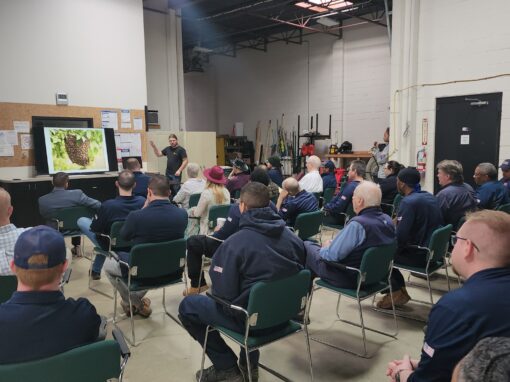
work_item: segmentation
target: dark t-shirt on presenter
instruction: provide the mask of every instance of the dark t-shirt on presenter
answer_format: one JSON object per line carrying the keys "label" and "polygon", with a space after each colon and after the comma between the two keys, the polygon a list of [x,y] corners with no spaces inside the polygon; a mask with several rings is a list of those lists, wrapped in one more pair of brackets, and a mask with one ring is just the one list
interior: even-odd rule
{"label": "dark t-shirt on presenter", "polygon": [[183,147],[179,146],[172,148],[171,146],[167,146],[166,148],[162,150],[162,154],[167,157],[167,161],[166,176],[175,176],[175,172],[179,169],[183,162],[187,157],[186,151]]}

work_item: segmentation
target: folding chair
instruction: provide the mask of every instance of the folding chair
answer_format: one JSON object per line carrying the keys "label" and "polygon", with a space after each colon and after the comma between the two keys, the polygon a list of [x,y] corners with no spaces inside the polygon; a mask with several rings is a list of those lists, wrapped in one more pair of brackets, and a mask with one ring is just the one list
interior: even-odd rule
{"label": "folding chair", "polygon": [[38,360],[20,363],[0,365],[0,380],[9,381],[38,382],[42,380],[56,382],[66,382],[71,380],[75,382],[100,382],[118,380],[122,382],[124,369],[131,354],[122,334],[118,329],[114,329],[112,333],[115,340],[105,340],[82,346],[54,356]]}
{"label": "folding chair", "polygon": [[[249,353],[264,346],[282,339],[290,335],[304,330],[308,354],[311,379],[313,382],[313,372],[307,324],[307,310],[308,293],[310,282],[310,271],[302,270],[298,274],[279,280],[256,283],[251,289],[247,309],[231,304],[208,293],[215,301],[234,312],[242,312],[245,317],[245,332],[236,332],[221,326],[207,326],[203,348],[200,381],[203,373],[208,335],[211,331],[217,330],[243,348],[246,353],[248,376],[249,381],[252,382],[251,369],[249,362]],[[256,330],[267,329],[272,327],[279,328],[270,334],[259,336],[251,334]],[[303,325],[291,320],[305,309],[305,317]],[[278,374],[266,367],[263,368],[276,375]]]}
{"label": "folding chair", "polygon": [[[349,220],[356,215],[353,208],[352,201],[347,207],[346,211],[339,214],[344,216],[344,223],[342,224],[334,224],[328,223],[323,221],[323,226],[325,226],[331,228],[340,230],[345,227]],[[333,231],[332,233],[332,238],[333,236]]]}
{"label": "folding chair", "polygon": [[124,221],[117,221],[112,224],[110,229],[110,233],[108,235],[104,234],[98,234],[107,240],[108,244],[108,250],[104,250],[100,247],[94,247],[93,251],[93,255],[89,271],[88,287],[92,290],[107,297],[112,298],[113,297],[98,289],[92,287],[92,267],[94,260],[96,256],[104,256],[105,258],[109,256],[111,251],[118,251],[123,250],[128,251],[132,246],[132,242],[123,240],[120,236],[120,232],[124,224]]}
{"label": "folding chair", "polygon": [[495,210],[505,212],[509,214],[510,214],[510,203],[508,204],[501,205]]}
{"label": "folding chair", "polygon": [[82,244],[81,246],[81,255],[84,255],[83,235],[77,224],[77,220],[82,217],[86,217],[93,218],[95,214],[93,210],[87,207],[81,206],[77,206],[75,207],[71,207],[59,209],[53,212],[51,220],[56,222],[58,231],[62,233],[64,237],[73,237],[80,236]]}
{"label": "folding chair", "polygon": [[303,240],[316,241],[310,238],[318,234],[319,234],[319,242],[321,242],[321,231],[323,216],[324,216],[322,211],[319,210],[314,212],[302,213],[297,216],[294,226],[295,233]]}
{"label": "folding chair", "polygon": [[390,216],[392,218],[396,217],[398,210],[399,205],[401,200],[402,200],[402,195],[398,194],[397,194],[394,199],[392,204],[382,203],[381,204],[381,208],[383,212]]}
{"label": "folding chair", "polygon": [[[450,291],[450,283],[447,265],[447,254],[452,232],[452,225],[450,224],[446,226],[436,229],[432,234],[429,245],[428,247],[422,247],[417,245],[412,247],[426,252],[426,265],[423,267],[419,267],[400,264],[394,262],[393,267],[395,268],[419,274],[426,277],[430,299],[430,303],[418,300],[412,300],[414,301],[426,304],[434,304],[429,276],[444,267],[446,274],[448,289]],[[410,284],[420,286],[419,284],[414,284],[410,283]]]}
{"label": "folding chair", "polygon": [[17,277],[14,275],[6,275],[4,276],[0,276],[0,303],[2,303],[10,299],[12,295],[17,289]]}
{"label": "folding chair", "polygon": [[[358,353],[323,340],[312,338],[312,340],[355,355],[365,358],[370,358],[367,352],[365,331],[368,330],[396,339],[398,332],[398,327],[396,316],[395,307],[392,300],[392,306],[395,329],[395,333],[388,333],[372,328],[366,327],[364,323],[361,301],[373,297],[372,305],[377,294],[384,291],[389,290],[390,296],[392,291],[390,279],[394,255],[397,247],[396,242],[392,244],[369,248],[364,252],[360,268],[350,267],[338,262],[324,261],[329,265],[347,272],[350,271],[358,273],[357,280],[357,287],[353,289],[335,287],[327,282],[320,279],[315,282],[316,289],[323,288],[334,293],[338,293],[338,298],[336,312],[338,320],[360,328],[362,333],[363,343],[363,353]],[[339,309],[341,300],[341,296],[357,300],[359,310],[360,324],[350,321],[341,318]],[[310,298],[310,309],[314,292],[313,289]]]}
{"label": "folding chair", "polygon": [[194,193],[196,194],[191,194],[189,200],[189,208],[191,208],[197,206],[198,204],[199,198],[200,200],[201,193]]}
{"label": "folding chair", "polygon": [[[163,287],[163,305],[165,313],[177,323],[181,325],[180,321],[167,311],[165,297],[165,287],[182,282],[183,275],[186,281],[186,274],[182,275],[185,263],[186,251],[186,239],[182,238],[177,240],[158,243],[137,244],[133,246],[129,254],[129,262],[127,263],[119,259],[117,255],[112,252],[111,255],[123,265],[129,269],[127,277],[117,277],[117,283],[124,283],[130,292],[158,289]],[[133,315],[129,315],[130,321],[132,338],[126,337],[128,341],[135,347],[136,343]],[[115,285],[114,302],[114,312],[113,321],[116,322],[117,302],[117,285]],[[134,311],[131,299],[131,295],[129,295],[129,303],[130,311]]]}
{"label": "folding chair", "polygon": [[325,188],[323,192],[323,204],[326,204],[330,202],[335,194],[336,188]]}
{"label": "folding chair", "polygon": [[211,207],[210,206],[208,217],[208,225],[210,230],[213,231],[217,224],[217,218],[227,218],[229,210],[230,210],[231,204],[225,204],[223,205],[215,205]]}

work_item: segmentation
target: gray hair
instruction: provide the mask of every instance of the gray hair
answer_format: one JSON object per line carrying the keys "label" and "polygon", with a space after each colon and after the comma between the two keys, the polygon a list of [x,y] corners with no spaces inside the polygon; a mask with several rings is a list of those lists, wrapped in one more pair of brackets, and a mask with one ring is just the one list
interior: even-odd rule
{"label": "gray hair", "polygon": [[453,183],[464,183],[463,171],[463,167],[461,163],[455,160],[443,160],[438,163],[436,167],[437,169],[442,171],[448,175]]}
{"label": "gray hair", "polygon": [[366,172],[366,164],[364,161],[360,160],[353,160],[350,165],[353,171],[355,171],[358,176],[360,177],[364,177]]}
{"label": "gray hair", "polygon": [[189,178],[197,178],[200,170],[200,166],[198,164],[194,163],[189,163],[187,166],[187,174]]}
{"label": "gray hair", "polygon": [[476,345],[459,363],[459,370],[458,381],[467,382],[479,382],[477,381],[491,382],[508,381],[510,376],[510,338],[502,337],[488,337],[479,341]]}
{"label": "gray hair", "polygon": [[307,165],[309,162],[314,168],[319,169],[321,164],[321,161],[319,157],[314,155],[311,155],[306,161]]}
{"label": "gray hair", "polygon": [[363,204],[365,208],[370,207],[375,207],[380,206],[382,197],[382,193],[379,186],[373,182],[369,181],[363,181],[354,189],[354,195],[363,200]]}
{"label": "gray hair", "polygon": [[496,168],[492,163],[485,162],[477,165],[477,167],[480,171],[483,174],[488,176],[490,180],[496,180],[497,178],[498,172]]}

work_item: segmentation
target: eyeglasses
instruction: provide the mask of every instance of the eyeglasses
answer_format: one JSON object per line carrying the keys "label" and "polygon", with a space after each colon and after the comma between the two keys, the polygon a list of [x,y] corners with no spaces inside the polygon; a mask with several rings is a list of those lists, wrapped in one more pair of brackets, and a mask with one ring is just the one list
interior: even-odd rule
{"label": "eyeglasses", "polygon": [[452,246],[456,246],[455,245],[458,239],[459,240],[465,240],[465,241],[469,240],[475,249],[479,252],[480,252],[479,248],[477,246],[474,242],[469,239],[457,236],[458,235],[452,235],[451,238],[451,242]]}

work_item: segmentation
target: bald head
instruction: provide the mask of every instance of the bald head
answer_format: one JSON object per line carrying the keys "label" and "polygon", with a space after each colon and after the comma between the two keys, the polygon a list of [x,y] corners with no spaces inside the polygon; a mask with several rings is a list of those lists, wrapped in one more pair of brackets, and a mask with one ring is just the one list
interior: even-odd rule
{"label": "bald head", "polygon": [[380,187],[376,184],[372,182],[368,181],[363,181],[355,188],[353,196],[353,206],[356,213],[358,213],[362,210],[369,207],[376,207],[380,206],[381,202],[382,195]]}
{"label": "bald head", "polygon": [[320,158],[318,156],[312,155],[306,161],[307,166],[310,171],[313,170],[317,170],[320,168],[321,162]]}
{"label": "bald head", "polygon": [[292,196],[296,195],[300,190],[299,182],[294,178],[292,177],[288,177],[290,178],[285,179],[282,184],[283,189],[284,189]]}
{"label": "bald head", "polygon": [[0,226],[6,225],[10,223],[10,218],[13,209],[11,203],[11,198],[9,193],[4,189],[0,187]]}

